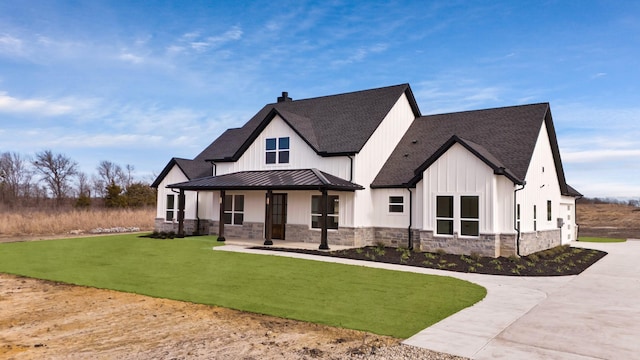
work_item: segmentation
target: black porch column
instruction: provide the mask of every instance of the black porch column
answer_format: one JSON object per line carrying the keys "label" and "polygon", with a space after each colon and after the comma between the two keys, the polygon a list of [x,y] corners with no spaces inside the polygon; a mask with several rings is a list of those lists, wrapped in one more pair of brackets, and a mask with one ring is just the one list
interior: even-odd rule
{"label": "black porch column", "polygon": [[319,249],[324,250],[329,250],[327,238],[328,233],[327,232],[327,221],[328,195],[326,189],[322,189],[321,208],[321,241]]}
{"label": "black porch column", "polygon": [[272,206],[273,200],[273,195],[272,190],[268,190],[266,197],[266,205],[265,234],[265,238],[264,245],[273,245],[272,237],[273,219],[273,210]]}
{"label": "black porch column", "polygon": [[178,212],[177,216],[178,222],[178,237],[183,237],[185,236],[184,229],[185,207],[185,191],[181,188],[178,197]]}
{"label": "black porch column", "polygon": [[225,198],[225,192],[224,190],[220,190],[219,209],[219,229],[218,233],[219,233],[217,241],[223,242],[226,240],[224,236],[224,220]]}

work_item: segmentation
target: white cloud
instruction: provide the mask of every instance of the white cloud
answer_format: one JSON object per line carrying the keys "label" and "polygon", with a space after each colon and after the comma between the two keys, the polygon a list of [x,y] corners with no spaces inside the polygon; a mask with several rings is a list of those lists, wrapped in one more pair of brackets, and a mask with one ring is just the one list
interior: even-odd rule
{"label": "white cloud", "polygon": [[54,101],[39,99],[21,99],[7,95],[7,92],[0,92],[0,112],[11,113],[27,113],[36,114],[44,116],[57,116],[69,113],[73,111],[73,107],[60,101]]}
{"label": "white cloud", "polygon": [[103,134],[97,134],[77,133],[72,135],[62,136],[58,136],[48,139],[48,146],[53,147],[58,147],[63,146],[73,148],[82,148],[137,147],[148,147],[152,145],[159,145],[167,140],[161,136],[149,134],[113,134],[109,133]]}
{"label": "white cloud", "polygon": [[135,64],[139,64],[143,62],[144,58],[140,56],[134,55],[135,54],[125,52],[125,53],[120,54],[118,58],[121,60]]}
{"label": "white cloud", "polygon": [[4,54],[12,56],[21,56],[24,52],[23,41],[10,35],[6,34],[0,34],[0,55]]}
{"label": "white cloud", "polygon": [[485,86],[473,80],[453,77],[445,77],[445,78],[421,82],[412,87],[417,100],[425,114],[429,114],[453,112],[490,107],[501,101],[502,95],[507,90],[498,86]]}
{"label": "white cloud", "polygon": [[356,49],[348,56],[344,59],[336,60],[331,63],[334,65],[339,66],[358,62],[362,62],[367,56],[373,53],[381,53],[389,49],[387,44],[378,43],[368,47],[361,47]]}
{"label": "white cloud", "polygon": [[562,152],[562,160],[566,163],[592,163],[618,161],[624,161],[640,159],[640,149],[595,149],[593,150],[571,151],[566,151]]}
{"label": "white cloud", "polygon": [[[200,32],[191,32],[183,34],[179,42],[184,43],[193,50],[197,52],[204,52],[210,49],[218,47],[226,43],[239,40],[243,37],[243,32],[241,28],[237,26],[234,26],[222,34],[215,36],[202,36]],[[183,52],[184,46],[173,44],[167,47],[167,51],[174,54]]]}
{"label": "white cloud", "polygon": [[602,107],[595,107],[591,104],[575,103],[562,103],[558,104],[552,104],[552,110],[554,119],[560,119],[562,126],[570,125],[580,129],[589,129],[624,130],[624,132],[633,131],[640,131],[640,107],[633,107],[635,104],[629,107],[608,108]]}

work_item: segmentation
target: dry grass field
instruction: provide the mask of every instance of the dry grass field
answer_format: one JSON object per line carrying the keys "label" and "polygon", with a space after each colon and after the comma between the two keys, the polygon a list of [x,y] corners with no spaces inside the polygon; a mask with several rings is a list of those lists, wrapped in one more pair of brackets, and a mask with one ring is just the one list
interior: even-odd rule
{"label": "dry grass field", "polygon": [[640,239],[640,208],[626,205],[614,204],[584,204],[582,203],[577,205],[577,222],[579,225],[579,236],[585,236],[619,238],[633,238]]}
{"label": "dry grass field", "polygon": [[129,227],[137,227],[144,231],[152,231],[156,212],[154,208],[118,209],[100,209],[84,210],[71,209],[59,210],[40,210],[26,209],[15,211],[4,209],[0,214],[0,240],[10,238],[18,238],[45,237],[67,235],[70,231],[79,230],[86,232],[98,228]]}

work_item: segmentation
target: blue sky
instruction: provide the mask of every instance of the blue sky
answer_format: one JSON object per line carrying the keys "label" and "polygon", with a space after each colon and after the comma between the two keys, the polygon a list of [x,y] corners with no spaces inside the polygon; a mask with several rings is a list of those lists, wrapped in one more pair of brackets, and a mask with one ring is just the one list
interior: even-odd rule
{"label": "blue sky", "polygon": [[225,129],[242,125],[265,104],[272,102],[285,90],[294,100],[409,82],[423,114],[428,114],[550,101],[568,182],[587,196],[640,197],[640,2],[632,1],[307,1],[42,1],[4,0],[0,2],[0,152],[14,151],[28,156],[47,148],[75,159],[83,171],[91,175],[101,160],[134,165],[137,178],[150,181],[172,157],[193,158]]}

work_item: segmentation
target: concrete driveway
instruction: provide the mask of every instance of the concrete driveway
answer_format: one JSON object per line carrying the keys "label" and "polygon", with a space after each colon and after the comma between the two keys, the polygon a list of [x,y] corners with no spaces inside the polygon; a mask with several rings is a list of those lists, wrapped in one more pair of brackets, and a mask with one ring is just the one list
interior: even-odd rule
{"label": "concrete driveway", "polygon": [[449,276],[471,281],[487,288],[487,296],[480,302],[437,323],[404,341],[406,344],[475,359],[640,359],[640,240],[630,240],[624,243],[573,243],[572,245],[605,251],[609,254],[578,276],[546,277],[515,277],[460,273],[395,265],[281,252],[248,249],[244,246],[230,245],[213,248],[221,250],[294,257],[403,271]]}
{"label": "concrete driveway", "polygon": [[497,277],[476,276],[466,279],[487,287],[488,295],[485,300],[440,322],[409,339],[405,343],[475,359],[640,359],[640,240],[631,240],[624,243],[575,243],[571,245],[605,251],[609,254],[578,276],[555,278],[533,278],[501,279]]}

